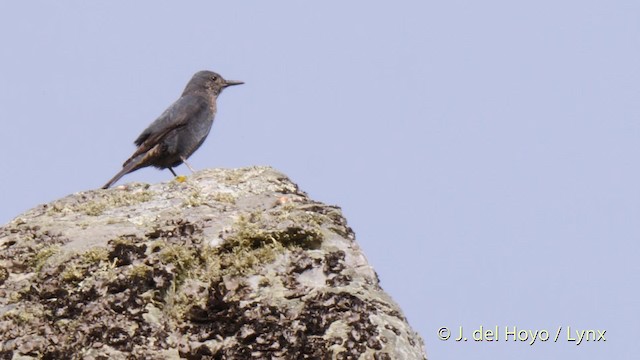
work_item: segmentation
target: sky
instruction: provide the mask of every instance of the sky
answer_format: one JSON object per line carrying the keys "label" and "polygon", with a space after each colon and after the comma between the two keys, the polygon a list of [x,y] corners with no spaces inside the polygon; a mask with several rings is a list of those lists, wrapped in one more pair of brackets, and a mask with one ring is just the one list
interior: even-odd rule
{"label": "sky", "polygon": [[[637,159],[640,149],[640,1],[547,0],[529,1],[292,1],[254,2],[188,1],[84,2],[6,1],[0,3],[0,151],[3,155],[3,174],[0,178],[0,224],[6,223],[24,211],[75,192],[99,188],[120,169],[122,162],[134,151],[133,139],[179,95],[194,72],[207,69],[246,84],[227,89],[218,100],[218,113],[209,139],[189,160],[196,169],[270,165],[286,174],[314,199],[341,207],[383,287],[399,303],[412,327],[424,338],[429,359],[539,359],[543,358],[630,359],[638,354],[640,258],[640,172]],[[169,182],[171,173],[147,167],[123,178],[121,182]],[[499,330],[497,341],[473,341],[472,334],[478,328]],[[605,341],[570,341],[584,330],[604,331]],[[524,341],[505,335],[505,331],[524,330]],[[449,328],[451,339],[439,340],[439,328]],[[456,341],[461,326],[468,341]],[[175,170],[190,174],[183,165]]]}

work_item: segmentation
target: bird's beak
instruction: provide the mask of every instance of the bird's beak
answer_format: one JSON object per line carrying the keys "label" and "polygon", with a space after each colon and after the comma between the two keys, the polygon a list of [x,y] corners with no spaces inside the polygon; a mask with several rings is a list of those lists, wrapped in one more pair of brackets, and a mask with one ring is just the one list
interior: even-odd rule
{"label": "bird's beak", "polygon": [[231,86],[244,84],[245,83],[241,81],[229,80],[225,80],[225,87]]}

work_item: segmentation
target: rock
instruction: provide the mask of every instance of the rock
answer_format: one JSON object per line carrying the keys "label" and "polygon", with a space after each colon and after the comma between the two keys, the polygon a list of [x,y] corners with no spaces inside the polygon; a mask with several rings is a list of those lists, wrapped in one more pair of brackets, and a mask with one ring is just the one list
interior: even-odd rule
{"label": "rock", "polygon": [[0,229],[0,359],[332,359],[426,359],[421,338],[411,329],[395,302],[380,288],[377,276],[367,261],[339,209],[312,200],[284,175],[266,166],[231,170],[216,169],[198,172],[183,182],[173,181],[156,185],[130,184],[111,189],[81,192],[37,207],[21,215]]}

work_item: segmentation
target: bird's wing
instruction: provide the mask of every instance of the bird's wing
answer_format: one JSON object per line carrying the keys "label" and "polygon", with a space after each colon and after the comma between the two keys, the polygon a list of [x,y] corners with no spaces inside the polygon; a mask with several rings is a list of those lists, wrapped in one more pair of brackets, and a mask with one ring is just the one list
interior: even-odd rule
{"label": "bird's wing", "polygon": [[208,105],[207,99],[201,96],[193,94],[189,94],[181,97],[167,109],[152,123],[146,128],[134,142],[139,147],[131,157],[133,158],[150,150],[166,137],[171,131],[184,126],[197,114],[207,109]]}

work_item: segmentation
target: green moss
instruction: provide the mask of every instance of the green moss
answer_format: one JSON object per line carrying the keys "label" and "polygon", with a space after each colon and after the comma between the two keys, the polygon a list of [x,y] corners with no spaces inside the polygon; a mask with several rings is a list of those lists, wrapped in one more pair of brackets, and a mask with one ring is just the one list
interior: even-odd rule
{"label": "green moss", "polygon": [[49,245],[51,246],[46,246],[39,250],[28,262],[29,265],[34,268],[36,272],[40,271],[45,264],[49,258],[60,251],[60,245]]}
{"label": "green moss", "polygon": [[55,202],[49,206],[47,206],[47,209],[46,214],[48,215],[52,215],[56,214],[61,213],[64,211],[64,206],[62,206],[62,204],[58,202]]}
{"label": "green moss", "polygon": [[1,266],[0,267],[0,285],[2,285],[9,276],[9,272],[5,267]]}
{"label": "green moss", "polygon": [[216,247],[203,246],[199,248],[191,249],[181,244],[174,244],[168,245],[162,241],[155,242],[150,246],[158,252],[160,260],[165,264],[174,264],[176,278],[171,289],[165,296],[165,310],[178,320],[194,305],[194,296],[182,290],[182,286],[192,280],[206,284],[217,283],[227,276],[237,276],[250,274],[260,267],[273,261],[288,248],[301,246],[308,242],[320,241],[322,234],[318,231],[288,227],[282,230],[270,228],[260,211],[239,218],[234,225],[233,234],[226,239],[222,246]]}
{"label": "green moss", "polygon": [[[302,211],[294,203],[287,203],[266,212],[258,211],[239,217],[220,246],[213,247],[194,243],[192,236],[188,238],[164,235],[165,230],[160,229],[148,234],[144,239],[123,237],[112,240],[109,245],[114,251],[103,249],[93,249],[82,255],[83,262],[96,264],[111,258],[116,248],[136,250],[143,246],[147,249],[144,262],[134,262],[128,265],[126,276],[129,280],[150,278],[152,272],[159,268],[170,272],[173,276],[167,279],[172,283],[161,293],[155,293],[153,297],[163,311],[178,320],[182,319],[191,308],[200,302],[204,305],[207,296],[198,290],[204,284],[218,283],[228,276],[239,276],[254,273],[259,267],[272,262],[289,249],[301,248],[306,249],[319,247],[323,239],[322,226],[327,219],[321,214]],[[220,193],[203,199],[198,191],[191,187],[187,187],[185,205],[194,206],[212,200],[228,202],[236,201],[232,194]],[[81,273],[71,266],[64,274],[65,279],[76,280]],[[177,224],[175,229],[169,231],[179,235]],[[124,269],[122,266],[112,270]]]}
{"label": "green moss", "polygon": [[97,263],[104,261],[108,261],[108,257],[109,253],[106,248],[96,247],[89,250],[82,254],[83,261],[90,264]]}
{"label": "green moss", "polygon": [[97,216],[102,214],[107,209],[117,207],[129,206],[149,201],[153,198],[153,192],[147,190],[148,186],[141,191],[111,191],[102,195],[102,197],[85,203],[77,204],[71,210],[84,212],[86,214],[92,216]]}
{"label": "green moss", "polygon": [[276,221],[281,223],[288,221],[298,224],[303,224],[315,227],[319,227],[327,222],[327,216],[311,211],[302,211],[293,202],[288,202],[271,212],[276,217]]}
{"label": "green moss", "polygon": [[[9,304],[16,303],[22,300],[22,291],[17,291],[13,292],[10,292],[8,298],[8,302]],[[25,291],[29,291],[30,287],[28,287],[23,290]]]}
{"label": "green moss", "polygon": [[82,209],[82,211],[86,214],[90,216],[98,216],[102,214],[107,207],[107,203],[100,201],[96,201],[98,202],[92,202],[85,205]]}
{"label": "green moss", "polygon": [[[109,244],[111,248],[115,248],[115,246],[119,245],[130,246],[134,246],[137,244],[139,245],[140,242],[144,242],[144,239],[139,238],[133,235],[122,235],[109,241]],[[109,249],[105,249],[108,253],[109,253]]]}
{"label": "green moss", "polygon": [[304,227],[297,225],[285,226],[279,229],[279,221],[267,220],[262,212],[255,212],[245,216],[240,216],[234,225],[232,234],[226,238],[224,243],[220,246],[215,248],[205,248],[201,255],[205,263],[209,278],[215,278],[227,275],[244,275],[254,270],[257,266],[274,261],[279,254],[284,253],[286,249],[299,248],[318,248],[323,239],[323,234],[319,226]]}
{"label": "green moss", "polygon": [[137,278],[142,279],[147,278],[148,274],[153,272],[153,268],[150,266],[141,263],[141,264],[132,265],[129,270],[128,274],[130,278]]}
{"label": "green moss", "polygon": [[230,253],[224,253],[219,256],[220,268],[222,275],[245,275],[249,273],[258,266],[268,263],[273,262],[278,254],[283,253],[284,247],[277,243],[273,243],[256,249],[250,249],[239,247],[234,249],[234,251]]}
{"label": "green moss", "polygon": [[75,283],[81,281],[85,277],[83,271],[74,263],[67,265],[60,275],[60,277],[64,282],[71,283]]}
{"label": "green moss", "polygon": [[234,185],[239,184],[241,181],[246,175],[244,171],[240,170],[231,170],[233,171],[228,171],[225,176],[225,182],[230,183],[228,184]]}
{"label": "green moss", "polygon": [[191,191],[188,196],[184,199],[183,204],[184,207],[195,207],[203,205],[205,203],[205,199],[201,196],[199,191]]}
{"label": "green moss", "polygon": [[62,264],[64,268],[60,274],[60,278],[63,282],[70,283],[76,283],[85,279],[88,275],[89,269],[93,272],[101,267],[109,267],[108,258],[109,254],[106,248],[97,247],[90,249],[83,253],[74,255]]}
{"label": "green moss", "polygon": [[35,321],[39,319],[32,313],[26,310],[18,308],[18,309],[9,310],[1,316],[3,320],[13,320],[14,324],[20,326],[26,326]]}
{"label": "green moss", "polygon": [[175,266],[176,286],[182,283],[187,278],[192,276],[191,271],[198,262],[198,258],[194,249],[187,248],[181,245],[169,245],[160,250],[159,255],[160,260],[165,264],[171,264]]}
{"label": "green moss", "polygon": [[187,312],[195,306],[205,306],[207,298],[204,294],[196,294],[193,290],[185,291],[184,287],[188,285],[190,281],[205,284],[219,283],[227,276],[236,276],[249,274],[261,265],[274,261],[277,255],[283,252],[283,246],[275,242],[256,249],[241,247],[236,247],[228,251],[206,246],[198,251],[188,251],[181,247],[171,246],[161,251],[161,256],[167,263],[176,264],[176,279],[164,299],[165,304],[164,311],[174,318],[179,320],[183,319]]}
{"label": "green moss", "polygon": [[[313,217],[307,219],[293,218],[288,215],[291,213],[285,213],[281,215],[276,214],[276,220],[268,223],[262,220],[262,212],[251,213],[248,217],[241,216],[234,226],[234,234],[227,238],[221,248],[229,250],[237,247],[251,249],[257,249],[268,244],[278,244],[288,248],[293,248],[297,247],[307,249],[314,248],[318,248],[324,237],[319,224],[321,220],[312,221]],[[291,225],[283,225],[287,220]],[[274,228],[274,222],[278,226]]]}
{"label": "green moss", "polygon": [[179,322],[183,321],[190,310],[194,307],[204,307],[206,304],[208,299],[206,293],[200,293],[192,291],[185,291],[181,288],[179,289],[174,286],[169,289],[164,298],[164,302],[163,311],[168,315]]}
{"label": "green moss", "polygon": [[214,201],[232,204],[236,204],[236,196],[235,196],[231,193],[222,192],[218,192],[214,194],[211,197]]}
{"label": "green moss", "polygon": [[116,207],[133,205],[136,204],[150,201],[153,197],[153,192],[149,191],[145,189],[149,187],[147,186],[144,190],[136,192],[119,192],[117,196],[112,196],[110,203]]}

